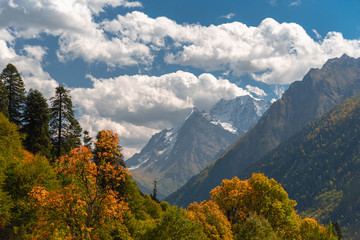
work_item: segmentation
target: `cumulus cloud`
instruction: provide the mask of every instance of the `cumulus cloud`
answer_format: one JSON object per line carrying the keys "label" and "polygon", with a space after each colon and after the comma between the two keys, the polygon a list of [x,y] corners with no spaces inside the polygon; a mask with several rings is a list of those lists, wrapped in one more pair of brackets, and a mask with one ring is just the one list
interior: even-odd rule
{"label": "cumulus cloud", "polygon": [[61,61],[71,60],[77,58],[82,58],[88,62],[102,61],[114,66],[122,66],[135,65],[140,63],[146,64],[151,61],[153,56],[150,53],[149,49],[146,45],[131,41],[126,37],[112,39],[108,37],[94,20],[94,16],[103,11],[105,7],[142,7],[141,3],[137,1],[115,0],[87,0],[79,1],[65,0],[61,1],[55,0],[18,0],[13,4],[9,4],[5,1],[0,2],[0,7],[2,11],[0,15],[0,28],[12,28],[12,34],[18,38],[37,38],[43,33],[59,37],[59,45],[58,56]]}
{"label": "cumulus cloud", "polygon": [[45,49],[39,46],[25,46],[23,52],[26,54],[22,55],[17,54],[14,48],[10,47],[5,40],[1,39],[0,35],[0,71],[5,68],[8,63],[11,63],[15,65],[23,78],[26,88],[29,89],[31,88],[40,90],[46,98],[50,98],[53,94],[54,90],[57,85],[56,81],[52,79],[48,73],[44,71],[41,65],[42,57],[46,54]]}
{"label": "cumulus cloud", "polygon": [[[230,70],[233,75],[238,76],[248,73],[256,80],[271,84],[287,84],[300,79],[312,67],[320,67],[327,59],[339,56],[345,52],[354,57],[359,57],[359,40],[345,40],[340,33],[329,33],[322,42],[315,42],[300,25],[293,23],[280,23],[270,18],[265,19],[256,27],[249,27],[239,21],[216,26],[212,25],[207,27],[196,24],[190,25],[177,23],[165,17],[151,18],[142,12],[134,11],[110,21],[103,21],[102,25],[105,31],[115,34],[120,38],[126,37],[133,42],[141,43],[149,47],[150,52],[160,48],[166,50],[165,63],[196,67],[208,71],[222,71],[226,72]],[[173,42],[170,47],[165,40],[170,38]]]}
{"label": "cumulus cloud", "polygon": [[215,103],[221,99],[231,99],[243,95],[251,95],[248,91],[240,88],[227,80],[223,79],[218,79],[210,74],[203,74],[198,77],[191,73],[179,71],[178,72],[157,76],[138,75],[130,76],[120,76],[115,78],[103,79],[99,79],[89,76],[93,82],[93,88],[76,88],[71,91],[73,99],[77,106],[81,119],[81,123],[84,128],[90,130],[93,134],[102,129],[115,129],[119,134],[125,146],[135,149],[138,149],[143,146],[154,133],[165,128],[170,128],[175,126],[186,117],[192,107],[196,107],[202,110],[209,110]]}
{"label": "cumulus cloud", "polygon": [[[355,57],[360,56],[358,47],[360,40],[345,40],[340,33],[328,33],[321,42],[314,41],[299,24],[291,23],[280,23],[270,18],[265,19],[256,27],[246,25],[239,22],[235,22],[218,25],[203,26],[199,24],[179,24],[169,18],[163,17],[152,18],[141,12],[135,11],[109,19],[95,21],[93,16],[104,10],[105,6],[141,7],[141,2],[135,2],[108,0],[59,1],[55,0],[18,0],[14,6],[4,5],[0,6],[4,10],[0,16],[0,26],[16,26],[12,31],[12,36],[33,37],[40,33],[52,34],[59,37],[59,48],[57,52],[59,59],[64,62],[78,58],[90,63],[97,62],[104,62],[111,67],[138,66],[152,67],[153,62],[159,50],[165,52],[164,62],[170,64],[195,67],[207,71],[225,71],[237,77],[248,73],[256,80],[271,84],[287,84],[300,79],[312,67],[320,67],[328,58],[337,57],[345,53]],[[11,37],[0,31],[0,35],[5,37],[11,41]],[[302,1],[294,1],[292,5],[299,5]]]}

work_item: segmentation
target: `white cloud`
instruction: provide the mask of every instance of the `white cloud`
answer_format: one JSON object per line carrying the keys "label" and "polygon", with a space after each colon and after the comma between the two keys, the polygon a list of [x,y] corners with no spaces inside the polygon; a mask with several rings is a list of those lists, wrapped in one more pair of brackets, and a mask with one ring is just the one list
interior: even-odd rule
{"label": "white cloud", "polygon": [[322,39],[322,37],[318,32],[316,29],[312,29],[313,32],[318,40]]}
{"label": "white cloud", "polygon": [[121,38],[108,38],[104,32],[94,20],[94,16],[103,11],[105,6],[116,7],[120,6],[127,7],[141,7],[141,3],[137,1],[132,2],[124,0],[84,0],[80,1],[66,0],[17,0],[16,3],[10,6],[4,1],[0,2],[0,6],[3,10],[0,16],[0,27],[6,28],[11,27],[14,36],[18,38],[37,38],[43,33],[60,37],[58,55],[61,61],[71,60],[77,58],[82,58],[86,61],[91,62],[101,61],[106,62],[112,66],[121,66],[136,65],[140,63],[147,64],[153,59],[149,49],[146,45],[131,41],[127,37]]}
{"label": "white cloud", "polygon": [[302,4],[302,1],[301,0],[297,0],[295,1],[290,3],[289,6],[298,6]]}
{"label": "white cloud", "polygon": [[24,50],[27,54],[29,57],[33,58],[38,61],[41,62],[43,58],[46,53],[45,49],[44,48],[40,46],[36,46],[26,45],[25,47],[24,45]]}
{"label": "white cloud", "polygon": [[268,3],[272,6],[277,6],[278,5],[277,0],[269,0]]}
{"label": "white cloud", "polygon": [[5,68],[8,63],[15,65],[23,78],[26,88],[29,89],[31,88],[40,90],[46,98],[50,98],[53,94],[54,90],[57,85],[56,81],[52,79],[48,73],[44,71],[41,65],[42,58],[46,51],[42,47],[36,46],[25,46],[23,51],[27,55],[18,55],[15,50],[11,47],[9,47],[6,41],[0,38],[0,71]]}
{"label": "white cloud", "polygon": [[[345,52],[351,56],[358,57],[358,47],[360,40],[348,40],[343,38],[340,33],[330,33],[320,42],[314,41],[299,24],[291,23],[279,23],[270,18],[264,19],[259,26],[251,27],[239,22],[235,22],[218,25],[202,26],[198,24],[178,24],[174,21],[165,17],[152,18],[141,12],[137,11],[118,16],[112,20],[105,20],[98,23],[94,21],[94,16],[103,10],[105,6],[114,6],[141,7],[140,2],[133,2],[109,0],[96,1],[92,0],[75,1],[65,0],[19,0],[16,7],[0,6],[6,10],[0,16],[0,26],[15,26],[12,36],[33,37],[42,32],[59,36],[59,43],[58,56],[61,61],[66,61],[80,58],[90,63],[97,62],[104,62],[111,67],[138,66],[152,67],[153,62],[159,50],[165,51],[164,61],[168,64],[174,64],[199,68],[207,71],[220,71],[229,72],[233,75],[238,76],[249,74],[257,80],[272,84],[287,84],[300,79],[312,67],[320,67],[327,59],[340,56]],[[0,32],[0,36],[4,35],[7,39],[6,33]],[[292,4],[301,4],[297,1]]]}
{"label": "white cloud", "polygon": [[[239,22],[234,22],[216,26],[212,25],[207,27],[196,24],[191,25],[179,24],[165,17],[151,18],[142,12],[135,11],[110,21],[104,21],[102,25],[105,31],[115,34],[121,39],[127,37],[130,41],[143,44],[153,51],[159,48],[167,50],[165,61],[169,64],[176,64],[195,67],[209,71],[220,70],[226,72],[231,71],[233,75],[239,76],[248,72],[257,80],[272,84],[287,84],[300,79],[312,67],[320,67],[327,59],[340,56],[344,51],[351,56],[358,57],[358,40],[347,40],[339,37],[334,33],[329,33],[323,42],[319,43],[313,40],[300,25],[293,23],[279,23],[270,18],[264,19],[258,27],[249,27]],[[165,38],[169,38],[174,41],[171,46],[167,45]]]}
{"label": "white cloud", "polygon": [[221,79],[216,79],[212,74],[203,74],[197,77],[189,72],[178,71],[178,72],[163,75],[158,77],[145,75],[123,76],[107,79],[97,79],[90,76],[93,82],[93,88],[78,88],[72,89],[71,93],[74,101],[78,107],[82,126],[94,134],[102,129],[112,129],[119,133],[124,145],[133,149],[139,150],[148,140],[152,134],[165,128],[170,128],[175,126],[186,117],[192,107],[208,111],[215,103],[221,99],[231,99],[243,95],[249,95],[249,92],[236,86],[227,80]]}
{"label": "white cloud", "polygon": [[229,20],[233,18],[235,15],[234,13],[229,13],[229,14],[221,16],[221,18],[224,18]]}
{"label": "white cloud", "polygon": [[264,97],[268,95],[261,89],[257,87],[249,85],[247,85],[246,88],[250,93],[253,93],[260,97]]}

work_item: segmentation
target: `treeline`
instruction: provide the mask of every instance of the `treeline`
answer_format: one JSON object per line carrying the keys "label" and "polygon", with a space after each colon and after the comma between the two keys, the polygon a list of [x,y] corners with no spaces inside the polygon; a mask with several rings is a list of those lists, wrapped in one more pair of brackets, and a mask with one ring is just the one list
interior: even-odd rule
{"label": "treeline", "polygon": [[[32,89],[26,92],[23,80],[16,67],[9,63],[3,70],[0,76],[0,112],[9,118],[10,122],[16,124],[23,136],[23,144],[26,150],[34,154],[41,154],[51,159],[55,159],[64,154],[66,154],[81,143],[82,130],[79,123],[76,119],[69,90],[60,85],[55,90],[55,96],[50,99],[51,106],[49,106],[46,100],[40,91]],[[87,131],[84,131],[85,138],[89,140]]]}
{"label": "treeline", "polygon": [[[0,112],[0,239],[152,239],[328,239],[338,239],[338,235],[332,225],[324,227],[312,219],[303,219],[294,211],[295,201],[289,199],[283,188],[273,179],[269,179],[261,174],[254,174],[249,180],[241,181],[237,178],[223,181],[222,185],[212,190],[210,200],[191,204],[187,210],[170,205],[166,202],[157,201],[155,191],[152,197],[142,194],[125,166],[117,134],[107,130],[98,132],[92,151],[86,143],[74,140],[78,135],[71,131],[74,127],[69,127],[70,134],[64,130],[55,135],[51,133],[56,127],[51,126],[52,114],[56,99],[59,106],[64,106],[64,95],[56,96],[52,99],[52,105],[48,121],[51,148],[50,159],[46,157],[47,153],[43,150],[31,152],[24,149],[32,149],[37,141],[25,141],[30,138],[29,133],[23,139],[22,134],[26,132],[25,127],[30,121],[16,121],[8,106],[11,95],[2,88],[0,96],[8,96],[4,106],[5,115]],[[66,153],[68,146],[66,140],[77,146]],[[58,87],[57,94],[69,94],[64,88]],[[79,126],[67,120],[68,126]],[[26,107],[18,113],[25,115]],[[4,86],[8,86],[3,75]],[[56,141],[63,138],[63,142]]]}

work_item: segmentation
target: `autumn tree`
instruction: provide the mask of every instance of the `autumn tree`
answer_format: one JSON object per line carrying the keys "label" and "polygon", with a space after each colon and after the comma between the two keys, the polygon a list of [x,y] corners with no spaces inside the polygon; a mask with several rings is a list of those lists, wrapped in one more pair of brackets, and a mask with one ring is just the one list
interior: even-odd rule
{"label": "autumn tree", "polygon": [[109,239],[112,233],[118,234],[121,232],[126,235],[126,229],[124,230],[121,225],[124,212],[128,209],[127,205],[123,200],[118,198],[118,193],[108,186],[100,186],[99,172],[102,172],[101,177],[107,179],[113,179],[118,184],[125,180],[124,169],[116,169],[111,164],[107,163],[100,165],[95,164],[92,160],[92,154],[90,150],[85,147],[81,146],[72,150],[68,156],[64,156],[59,159],[57,163],[56,171],[63,176],[64,184],[61,189],[54,191],[49,191],[41,186],[33,188],[31,195],[35,201],[36,206],[40,207],[39,220],[36,229],[39,234],[38,238],[49,238],[55,234],[59,237],[72,237],[76,239]]}
{"label": "autumn tree", "polygon": [[17,126],[21,127],[22,123],[22,113],[24,108],[25,98],[25,90],[24,83],[21,76],[18,72],[17,68],[13,65],[9,63],[3,70],[1,74],[2,81],[3,81],[8,93],[7,100],[7,105],[10,122],[14,122]]}
{"label": "autumn tree", "polygon": [[[304,226],[302,221],[294,209],[296,202],[288,198],[286,191],[273,179],[269,179],[262,174],[253,174],[250,179],[242,181],[236,177],[230,180],[223,180],[222,184],[211,191],[211,200],[215,202],[230,222],[236,239],[251,239],[256,236],[271,235],[273,239],[302,239],[298,236],[306,236],[300,233],[300,229]],[[319,231],[324,235],[330,233],[327,231]],[[248,235],[253,231],[254,236]]]}
{"label": "autumn tree", "polygon": [[225,240],[229,240],[233,239],[231,227],[230,223],[226,217],[222,212],[219,207],[216,203],[210,200],[211,201],[204,201],[199,204],[195,203],[190,204],[187,210],[189,215],[191,219],[195,220],[201,227],[198,231],[203,231],[206,235],[208,239],[214,240],[218,240],[222,239]]}
{"label": "autumn tree", "polygon": [[299,237],[300,235],[302,239],[306,239],[327,240],[333,240],[342,239],[338,237],[334,228],[331,223],[327,228],[326,228],[318,223],[315,219],[305,218],[300,221],[300,232]]}
{"label": "autumn tree", "polygon": [[2,113],[6,116],[8,117],[8,111],[7,107],[8,97],[8,92],[4,83],[2,79],[2,77],[0,74],[0,113]]}
{"label": "autumn tree", "polygon": [[114,166],[120,166],[124,168],[125,168],[125,164],[124,157],[121,152],[121,146],[119,145],[119,141],[118,134],[117,134],[110,130],[102,130],[96,135],[97,141],[94,143],[95,147],[93,153],[94,151],[94,162],[98,164],[101,164],[108,163]]}
{"label": "autumn tree", "polygon": [[54,156],[57,158],[64,154],[68,153],[72,149],[80,145],[81,143],[80,137],[81,135],[81,129],[80,125],[76,119],[70,94],[70,91],[59,85],[56,89],[55,96],[50,99],[51,101],[50,128],[51,141],[54,148]]}
{"label": "autumn tree", "polygon": [[37,90],[30,89],[27,95],[25,103],[23,132],[27,135],[24,141],[24,145],[27,150],[35,154],[39,153],[45,156],[50,156],[50,149],[51,149],[49,128],[50,114],[47,102],[41,93]]}

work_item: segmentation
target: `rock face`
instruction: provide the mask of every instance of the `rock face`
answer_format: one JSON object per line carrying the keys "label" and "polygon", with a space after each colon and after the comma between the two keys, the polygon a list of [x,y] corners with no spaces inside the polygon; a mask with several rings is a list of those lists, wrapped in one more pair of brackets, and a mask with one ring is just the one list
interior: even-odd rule
{"label": "rock face", "polygon": [[302,81],[294,82],[278,101],[272,104],[270,108],[254,127],[242,137],[218,159],[209,165],[202,171],[185,184],[181,189],[169,196],[166,200],[173,204],[181,206],[185,206],[194,201],[201,201],[209,198],[209,192],[215,187],[219,185],[224,178],[231,178],[239,174],[253,164],[270,151],[286,140],[305,126],[314,119],[319,117],[333,106],[341,102],[345,99],[360,93],[360,59],[355,59],[343,54],[343,57],[328,60],[321,69],[311,69],[304,77]]}
{"label": "rock face", "polygon": [[249,96],[241,96],[231,100],[220,100],[213,108],[210,115],[195,109],[192,112],[182,125],[177,128],[162,131],[154,135],[140,153],[135,155],[126,162],[127,166],[134,175],[135,179],[138,183],[141,190],[146,193],[152,193],[154,179],[157,181],[158,194],[161,198],[173,192],[184,184],[193,176],[201,171],[211,162],[217,158],[242,135],[260,119],[261,115],[270,107],[270,102],[265,100],[257,100]]}

